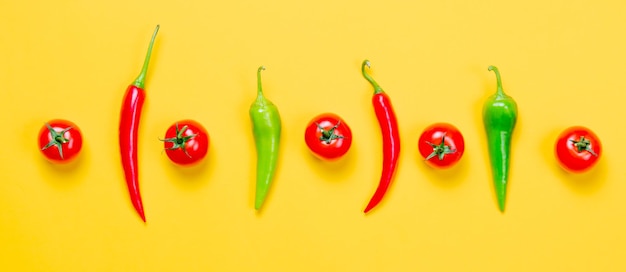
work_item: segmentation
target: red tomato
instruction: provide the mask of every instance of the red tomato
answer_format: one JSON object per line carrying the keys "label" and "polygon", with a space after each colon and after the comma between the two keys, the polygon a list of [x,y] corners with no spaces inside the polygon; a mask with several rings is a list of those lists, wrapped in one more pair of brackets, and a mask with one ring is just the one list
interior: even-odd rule
{"label": "red tomato", "polygon": [[457,163],[462,157],[464,150],[464,140],[462,135],[456,127],[447,123],[435,123],[426,128],[421,135],[418,141],[418,149],[421,155],[425,158],[425,162],[429,165],[436,168],[447,168]]}
{"label": "red tomato", "polygon": [[164,147],[167,155],[171,161],[179,165],[192,165],[202,160],[207,155],[209,144],[209,135],[203,126],[192,120],[182,120],[171,125],[166,132],[164,142]]}
{"label": "red tomato", "polygon": [[82,138],[80,130],[74,123],[66,120],[56,119],[48,122],[40,129],[38,141],[39,148],[45,157],[52,162],[61,163],[66,163],[72,161],[79,153],[82,147]]}
{"label": "red tomato", "polygon": [[555,148],[555,154],[562,168],[568,171],[575,172],[581,172],[587,170],[595,164],[601,155],[601,144],[599,139],[592,131],[585,127],[579,126],[574,126],[566,129],[558,136]]}
{"label": "red tomato", "polygon": [[338,115],[330,113],[324,113],[317,116],[310,121],[305,131],[305,141],[310,150],[316,155],[321,158],[331,160],[337,159],[344,155],[350,148],[352,140],[352,134],[350,129],[346,122],[339,117]]}

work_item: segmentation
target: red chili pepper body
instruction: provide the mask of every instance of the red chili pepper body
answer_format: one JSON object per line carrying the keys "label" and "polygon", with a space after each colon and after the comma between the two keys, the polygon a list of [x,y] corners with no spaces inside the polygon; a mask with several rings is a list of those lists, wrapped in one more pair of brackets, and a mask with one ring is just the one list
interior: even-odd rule
{"label": "red chili pepper body", "polygon": [[152,37],[144,62],[141,72],[134,82],[127,88],[122,105],[120,117],[119,136],[119,141],[122,165],[124,170],[125,178],[129,192],[130,199],[135,209],[143,221],[146,222],[139,186],[138,178],[137,149],[138,129],[143,105],[146,95],[144,89],[146,74],[155,38],[159,29],[159,25],[157,25]]}
{"label": "red chili pepper body", "polygon": [[398,160],[400,151],[400,139],[397,119],[389,97],[371,77],[365,73],[364,67],[369,65],[369,61],[363,61],[362,71],[365,78],[375,87],[375,93],[372,99],[374,110],[382,132],[383,150],[383,165],[382,172],[379,184],[374,194],[363,212],[366,213],[378,205],[383,198],[391,183],[394,175]]}
{"label": "red chili pepper body", "polygon": [[137,149],[138,128],[140,120],[141,112],[145,98],[145,90],[134,85],[130,85],[126,91],[122,106],[119,130],[119,140],[122,164],[128,189],[132,204],[145,223],[145,216],[140,192],[138,184]]}

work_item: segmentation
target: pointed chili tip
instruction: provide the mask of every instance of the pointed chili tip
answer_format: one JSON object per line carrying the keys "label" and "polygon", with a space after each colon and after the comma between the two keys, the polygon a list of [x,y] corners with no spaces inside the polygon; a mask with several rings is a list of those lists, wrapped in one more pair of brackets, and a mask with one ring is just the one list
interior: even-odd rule
{"label": "pointed chili tip", "polygon": [[500,200],[498,201],[499,207],[500,212],[504,213],[505,209],[505,205],[504,200]]}
{"label": "pointed chili tip", "polygon": [[138,212],[140,217],[144,223],[146,222],[146,218],[144,212],[142,211],[140,211]]}
{"label": "pointed chili tip", "polygon": [[370,201],[364,210],[364,213],[367,213],[373,209],[378,203],[379,202]]}
{"label": "pointed chili tip", "polygon": [[261,200],[256,200],[255,198],[255,207],[254,207],[256,211],[260,211],[263,205],[263,201]]}

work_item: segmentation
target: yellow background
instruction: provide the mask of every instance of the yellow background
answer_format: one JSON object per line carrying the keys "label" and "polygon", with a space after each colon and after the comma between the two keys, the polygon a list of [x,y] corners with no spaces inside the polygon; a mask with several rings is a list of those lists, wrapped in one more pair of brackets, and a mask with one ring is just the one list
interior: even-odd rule
{"label": "yellow background", "polygon": [[[626,236],[626,131],[624,127],[626,82],[626,37],[624,33],[626,6],[622,1],[394,1],[112,1],[1,1],[0,10],[0,123],[3,127],[0,174],[0,270],[7,271],[626,271]],[[486,68],[495,64],[502,73],[505,91],[519,103],[519,118],[513,141],[507,212],[499,213],[492,187],[481,114],[482,102],[495,91],[495,75]],[[139,158],[141,188],[148,222],[142,223],[130,204],[119,157],[117,133],[122,94],[139,72],[154,25],[161,24],[146,84],[147,94],[140,131]],[[268,69],[263,73],[264,93],[279,107],[284,128],[278,173],[262,213],[253,210],[255,152],[248,111],[256,92],[256,68],[264,64]],[[367,216],[361,212],[377,186],[381,163],[381,137],[371,104],[372,87],[360,75],[360,64],[366,57],[372,61],[372,75],[390,96],[398,116],[403,147],[395,181],[381,204]],[[332,163],[316,160],[302,141],[305,125],[314,115],[331,111],[343,117],[353,130],[354,144],[343,161]],[[597,133],[606,149],[593,171],[580,175],[567,174],[558,167],[552,151],[557,134],[570,125],[585,125]],[[211,147],[204,164],[183,170],[169,161],[159,140],[169,125],[185,117],[200,121],[210,133]],[[432,170],[421,161],[416,148],[418,136],[427,125],[439,121],[454,123],[465,135],[466,153],[458,165],[448,171]],[[86,141],[78,162],[62,168],[47,162],[37,149],[36,136],[43,123],[56,117],[71,120],[81,128]]]}

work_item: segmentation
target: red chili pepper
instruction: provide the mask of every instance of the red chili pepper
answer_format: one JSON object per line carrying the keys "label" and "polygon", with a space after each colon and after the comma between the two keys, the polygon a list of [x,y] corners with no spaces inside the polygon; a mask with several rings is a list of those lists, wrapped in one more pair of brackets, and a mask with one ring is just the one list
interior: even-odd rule
{"label": "red chili pepper", "polygon": [[372,101],[377,119],[381,128],[383,144],[383,168],[379,184],[374,194],[364,211],[364,214],[368,212],[380,203],[391,183],[396,168],[400,150],[400,139],[396,116],[389,97],[376,82],[376,81],[365,72],[365,66],[370,67],[369,61],[365,60],[362,64],[362,75],[372,84],[375,89],[374,95]]}
{"label": "red chili pepper", "polygon": [[137,144],[138,128],[142,109],[145,98],[145,92],[144,88],[146,75],[155,38],[159,29],[159,25],[157,25],[150,42],[141,72],[134,82],[127,87],[121,110],[121,114],[119,130],[119,142],[121,155],[121,159],[125,175],[125,178],[129,192],[131,201],[135,209],[143,221],[146,222],[138,181],[137,150]]}

